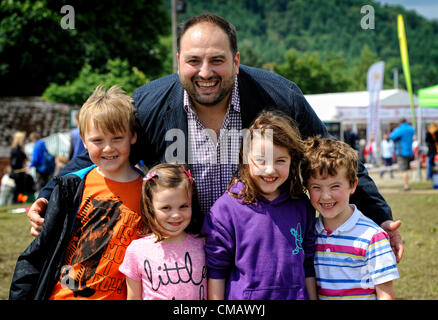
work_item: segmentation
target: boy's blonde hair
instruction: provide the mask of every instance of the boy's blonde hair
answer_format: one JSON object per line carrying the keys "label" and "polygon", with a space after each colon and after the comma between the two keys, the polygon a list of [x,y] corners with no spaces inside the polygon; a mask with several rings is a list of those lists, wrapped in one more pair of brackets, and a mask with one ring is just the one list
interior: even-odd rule
{"label": "boy's blonde hair", "polygon": [[357,179],[358,163],[358,158],[354,149],[344,142],[328,138],[322,138],[319,136],[310,138],[304,141],[305,146],[304,159],[301,165],[301,172],[304,185],[308,187],[308,181],[310,177],[314,177],[318,174],[323,177],[331,176],[335,176],[340,168],[346,168],[346,178],[352,187],[354,185]]}
{"label": "boy's blonde hair", "polygon": [[133,99],[129,96],[118,86],[112,86],[107,92],[102,85],[99,85],[83,105],[79,113],[79,128],[81,137],[84,138],[84,135],[87,130],[89,125],[89,121],[93,121],[94,127],[103,131],[115,134],[129,130],[132,133],[136,133],[138,126],[136,115],[136,111],[133,104]]}

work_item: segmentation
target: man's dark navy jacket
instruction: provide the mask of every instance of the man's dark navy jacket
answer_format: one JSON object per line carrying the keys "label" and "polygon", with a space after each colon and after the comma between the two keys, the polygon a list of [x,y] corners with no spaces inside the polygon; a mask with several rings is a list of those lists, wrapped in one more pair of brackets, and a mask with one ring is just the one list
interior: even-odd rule
{"label": "man's dark navy jacket", "polygon": [[[175,142],[170,138],[166,142],[166,133],[173,129],[179,129],[187,137],[188,126],[186,113],[183,104],[183,96],[184,90],[181,85],[177,74],[173,74],[148,83],[136,90],[133,94],[134,103],[137,109],[140,126],[137,142],[133,147],[131,156],[133,164],[143,159],[145,166],[150,167],[165,160],[166,148]],[[238,82],[242,123],[243,128],[248,128],[251,123],[262,110],[268,108],[278,108],[293,118],[296,122],[303,138],[318,135],[327,136],[327,130],[306,100],[296,84],[276,74],[266,71],[241,65],[239,69]],[[360,162],[359,167],[359,184],[351,200],[363,213],[380,225],[384,220],[392,220],[391,209],[379,193],[376,186],[368,174],[364,166]],[[60,174],[74,171],[89,166],[91,162],[86,152],[80,156],[75,158]],[[40,193],[39,197],[49,198],[53,185],[52,180]],[[187,163],[188,151],[183,154],[181,161]],[[185,150],[187,150],[187,139],[185,139]]]}

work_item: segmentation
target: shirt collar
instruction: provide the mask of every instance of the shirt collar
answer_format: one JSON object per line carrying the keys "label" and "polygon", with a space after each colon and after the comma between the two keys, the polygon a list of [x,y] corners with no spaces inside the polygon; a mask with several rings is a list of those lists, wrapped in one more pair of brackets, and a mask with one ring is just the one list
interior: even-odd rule
{"label": "shirt collar", "polygon": [[[335,230],[334,229],[330,235],[330,236],[335,235],[337,235],[346,232],[350,230],[355,226],[358,221],[360,217],[360,213],[356,206],[354,204],[350,204],[354,211],[351,217]],[[321,218],[318,218],[315,226],[318,234],[328,233],[327,232],[324,228],[324,226]]]}
{"label": "shirt collar", "polygon": [[[238,85],[238,75],[236,75],[233,87],[231,94],[230,104],[234,111],[241,113],[240,112],[240,99]],[[189,109],[192,113],[196,113],[193,108],[190,98],[186,90],[184,88],[184,96],[183,105],[186,112],[189,112]]]}

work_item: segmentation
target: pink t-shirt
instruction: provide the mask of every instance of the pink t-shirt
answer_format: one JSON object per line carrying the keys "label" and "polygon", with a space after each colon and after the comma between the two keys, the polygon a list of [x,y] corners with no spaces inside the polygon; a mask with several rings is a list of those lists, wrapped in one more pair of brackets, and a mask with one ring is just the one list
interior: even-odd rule
{"label": "pink t-shirt", "polygon": [[142,296],[143,300],[205,300],[207,297],[207,288],[205,258],[204,246],[205,240],[189,234],[183,242],[175,244],[171,244],[160,242],[155,243],[155,237],[150,235],[144,237],[131,242],[126,251],[123,262],[118,270],[133,280],[141,282],[143,291]]}

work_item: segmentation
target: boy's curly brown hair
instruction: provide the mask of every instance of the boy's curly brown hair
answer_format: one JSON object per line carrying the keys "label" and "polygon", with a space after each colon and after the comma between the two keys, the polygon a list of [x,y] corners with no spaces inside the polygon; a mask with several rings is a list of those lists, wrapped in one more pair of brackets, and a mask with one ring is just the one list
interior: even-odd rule
{"label": "boy's curly brown hair", "polygon": [[304,185],[307,187],[309,178],[314,177],[318,174],[323,177],[330,176],[335,176],[340,168],[346,168],[346,177],[352,187],[355,183],[357,178],[358,164],[358,158],[355,150],[345,143],[344,142],[328,138],[322,138],[318,136],[316,137],[311,137],[304,141],[305,150],[304,153],[304,158],[301,164],[301,173]]}

